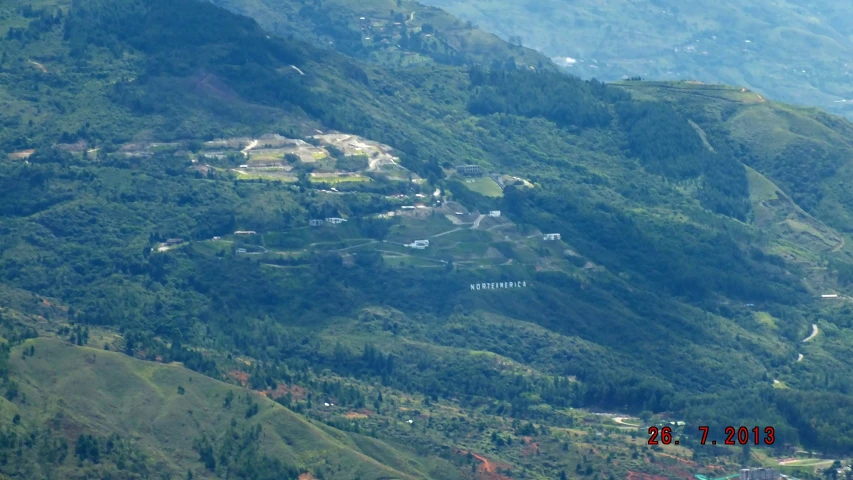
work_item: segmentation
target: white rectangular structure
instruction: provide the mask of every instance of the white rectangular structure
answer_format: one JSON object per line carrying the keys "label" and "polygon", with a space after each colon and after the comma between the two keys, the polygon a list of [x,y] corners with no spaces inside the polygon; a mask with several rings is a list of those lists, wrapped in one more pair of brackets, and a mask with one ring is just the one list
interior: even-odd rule
{"label": "white rectangular structure", "polygon": [[490,217],[499,217],[501,216],[501,212],[498,210],[494,210],[496,211],[490,211],[489,214]]}
{"label": "white rectangular structure", "polygon": [[482,283],[478,283],[470,284],[470,290],[490,290],[503,289],[526,288],[527,286],[526,281],[516,281],[514,282],[500,282]]}
{"label": "white rectangular structure", "polygon": [[332,224],[340,224],[347,221],[346,219],[334,217],[330,217],[325,219],[326,222]]}
{"label": "white rectangular structure", "polygon": [[560,240],[561,238],[561,234],[557,233],[550,233],[544,235],[543,240],[549,241],[554,240]]}

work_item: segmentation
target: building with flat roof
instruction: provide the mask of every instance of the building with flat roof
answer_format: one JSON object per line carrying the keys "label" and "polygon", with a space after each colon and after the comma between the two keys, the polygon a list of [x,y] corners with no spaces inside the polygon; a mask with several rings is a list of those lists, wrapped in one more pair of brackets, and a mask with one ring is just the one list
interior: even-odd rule
{"label": "building with flat roof", "polygon": [[544,235],[543,240],[549,241],[556,240],[560,240],[561,238],[561,234],[557,233],[550,233]]}
{"label": "building with flat roof", "polygon": [[479,165],[460,165],[456,167],[459,174],[469,176],[482,175],[482,170]]}

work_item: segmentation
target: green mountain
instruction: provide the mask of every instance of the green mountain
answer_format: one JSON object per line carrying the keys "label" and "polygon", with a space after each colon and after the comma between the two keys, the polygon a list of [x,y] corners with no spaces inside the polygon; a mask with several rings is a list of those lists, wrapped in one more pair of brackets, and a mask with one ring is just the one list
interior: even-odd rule
{"label": "green mountain", "polygon": [[[359,25],[328,29],[317,10],[276,11],[266,4],[236,3],[272,27],[196,0],[5,2],[0,13],[0,99],[3,109],[0,170],[0,296],[4,403],[0,420],[0,475],[24,477],[309,478],[604,478],[648,474],[675,478],[773,461],[804,446],[820,454],[801,465],[826,467],[853,449],[849,287],[853,274],[850,242],[851,124],[816,109],[794,108],[737,87],[639,81],[605,84],[564,75],[533,51],[502,43],[435,10],[433,24],[400,22],[380,5],[325,10],[360,23],[363,16],[398,44],[357,48],[345,41]],[[725,447],[725,426],[775,427],[773,444]],[[680,445],[648,445],[648,424],[672,427]],[[698,445],[697,427],[705,425],[720,446]],[[620,412],[615,420],[592,412]]]}
{"label": "green mountain", "polygon": [[691,80],[738,85],[787,102],[816,106],[849,117],[853,114],[853,92],[850,87],[851,66],[847,60],[853,50],[850,22],[845,21],[853,12],[848,2],[836,1],[813,2],[735,1],[690,3],[667,0],[651,2],[616,1],[612,2],[554,0],[533,2],[509,2],[497,0],[433,0],[428,2],[515,43],[532,47],[552,57],[575,75],[608,81],[637,76],[653,79]]}

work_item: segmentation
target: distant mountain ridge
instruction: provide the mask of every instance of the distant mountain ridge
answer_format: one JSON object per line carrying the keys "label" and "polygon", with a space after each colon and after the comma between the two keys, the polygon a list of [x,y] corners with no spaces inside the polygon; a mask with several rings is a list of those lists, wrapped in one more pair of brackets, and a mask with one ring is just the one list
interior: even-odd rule
{"label": "distant mountain ridge", "polygon": [[853,29],[845,19],[853,17],[853,5],[843,1],[806,2],[802,1],[777,2],[766,0],[746,3],[735,1],[685,3],[672,0],[637,2],[622,0],[610,2],[550,0],[542,1],[508,2],[500,0],[427,0],[427,4],[437,6],[502,37],[536,49],[552,57],[575,75],[609,81],[638,76],[652,80],[689,80],[736,85],[755,90],[776,100],[817,107],[853,118],[853,64],[849,60],[853,51]]}

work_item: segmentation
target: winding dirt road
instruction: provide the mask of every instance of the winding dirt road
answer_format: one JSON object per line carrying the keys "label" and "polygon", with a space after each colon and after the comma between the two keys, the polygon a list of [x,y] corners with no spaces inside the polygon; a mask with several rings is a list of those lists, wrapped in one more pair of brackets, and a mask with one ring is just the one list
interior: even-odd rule
{"label": "winding dirt road", "polygon": [[241,150],[241,153],[246,157],[248,156],[248,152],[252,149],[256,147],[259,143],[258,140],[252,140],[245,148]]}
{"label": "winding dirt road", "polygon": [[817,324],[813,324],[812,327],[812,332],[809,336],[804,339],[803,338],[803,343],[808,342],[814,338],[819,334],[819,330]]}
{"label": "winding dirt road", "polygon": [[486,216],[487,215],[482,214],[478,216],[478,217],[474,222],[472,227],[470,228],[472,229],[478,229],[481,222]]}

